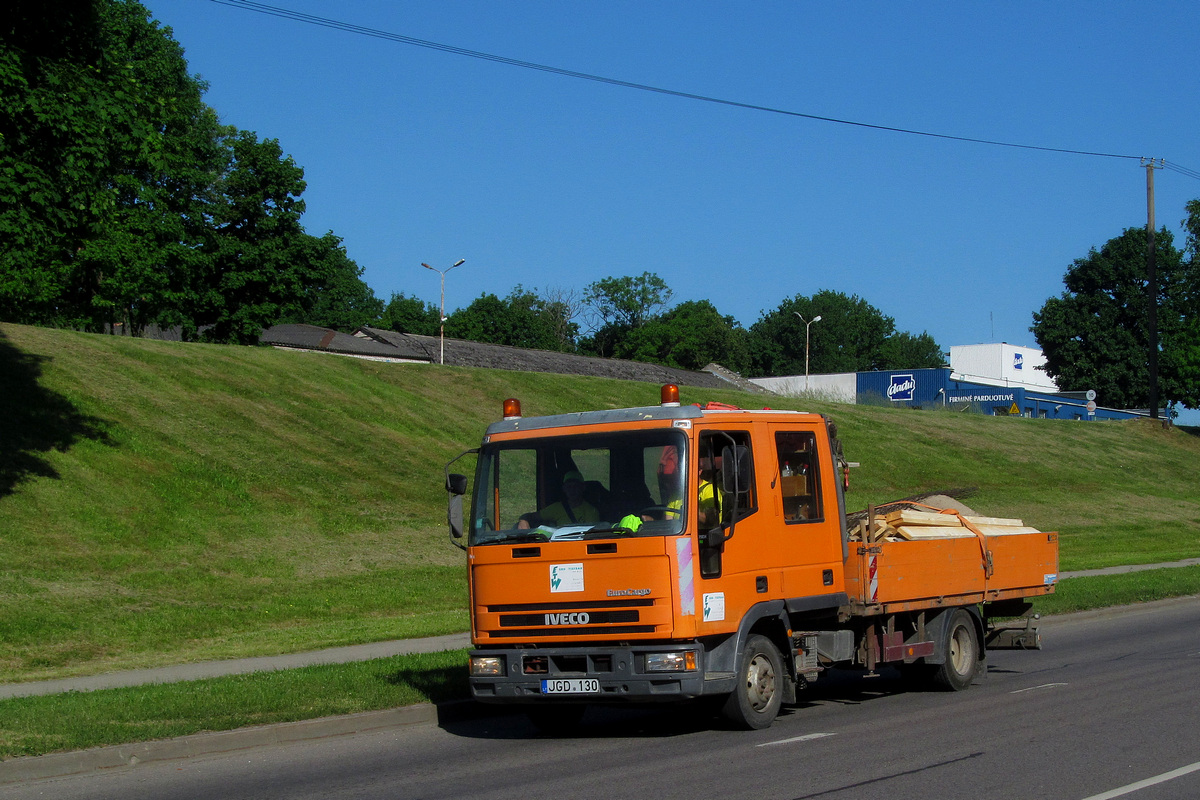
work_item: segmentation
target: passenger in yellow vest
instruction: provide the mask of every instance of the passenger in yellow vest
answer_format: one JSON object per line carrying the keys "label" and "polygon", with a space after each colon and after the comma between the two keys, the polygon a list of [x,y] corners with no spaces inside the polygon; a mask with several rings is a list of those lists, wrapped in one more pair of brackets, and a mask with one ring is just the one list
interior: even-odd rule
{"label": "passenger in yellow vest", "polygon": [[[724,494],[721,490],[719,496],[712,483],[713,471],[712,466],[713,460],[707,457],[701,460],[700,481],[698,493],[698,515],[701,531],[714,527],[720,522],[716,503],[718,495],[723,501]],[[666,508],[681,512],[683,507],[683,499],[679,495],[681,488],[677,480],[671,488],[663,487],[663,491],[666,496],[675,495],[666,502]],[[626,528],[633,532],[637,532],[644,521],[651,521],[654,517],[647,515],[629,514],[618,523],[618,527]],[[669,511],[667,517],[671,516]]]}
{"label": "passenger in yellow vest", "polygon": [[540,516],[543,523],[555,527],[577,524],[593,524],[600,521],[598,510],[584,499],[584,482],[582,476],[578,471],[572,470],[564,474],[562,487],[564,499],[540,510]]}
{"label": "passenger in yellow vest", "polygon": [[719,513],[719,507],[724,505],[724,491],[715,489],[713,482],[714,478],[714,460],[708,456],[700,460],[700,477],[698,503],[698,520],[700,529],[705,530],[715,527],[720,524]]}
{"label": "passenger in yellow vest", "polygon": [[711,479],[701,479],[698,502],[698,516],[700,524],[704,529],[715,526],[718,521],[716,500],[714,488]]}
{"label": "passenger in yellow vest", "polygon": [[[682,513],[683,501],[676,491],[676,496],[666,502],[665,508],[670,510],[663,512],[660,508],[651,513],[634,513],[626,515],[618,522],[617,527],[627,529],[632,532],[636,533],[644,522],[660,519],[665,516],[667,520],[678,519],[678,515]],[[673,491],[673,487],[667,491],[668,495]]]}

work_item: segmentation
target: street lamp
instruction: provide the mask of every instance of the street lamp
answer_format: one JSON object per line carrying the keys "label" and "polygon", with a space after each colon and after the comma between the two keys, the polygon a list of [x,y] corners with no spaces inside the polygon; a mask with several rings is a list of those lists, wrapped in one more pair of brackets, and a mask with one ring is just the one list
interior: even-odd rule
{"label": "street lamp", "polygon": [[444,270],[439,270],[422,261],[422,266],[439,273],[441,278],[440,307],[439,313],[440,325],[439,329],[440,349],[440,363],[444,366],[444,323],[446,319],[444,312],[445,282],[445,277],[446,273],[464,263],[466,259],[459,259],[456,263]]}
{"label": "street lamp", "polygon": [[805,323],[806,329],[805,366],[806,385],[805,390],[807,395],[809,388],[809,356],[810,330],[811,324],[821,321],[822,318],[819,314],[810,321],[805,321],[803,316],[798,312],[792,312]]}

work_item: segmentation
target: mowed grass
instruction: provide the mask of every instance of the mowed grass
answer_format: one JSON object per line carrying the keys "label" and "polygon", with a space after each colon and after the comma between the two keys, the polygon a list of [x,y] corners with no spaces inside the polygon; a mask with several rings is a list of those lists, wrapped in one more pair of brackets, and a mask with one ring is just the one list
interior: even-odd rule
{"label": "mowed grass", "polygon": [[[0,368],[6,383],[0,419],[0,682],[27,681],[218,658],[272,654],[467,630],[465,560],[446,535],[443,465],[477,441],[506,396],[521,397],[527,415],[656,404],[657,386],[601,379],[414,364],[389,364],[275,349],[168,343],[6,325],[0,326]],[[830,414],[837,422],[853,469],[848,504],[855,509],[929,489],[978,487],[969,504],[987,515],[1019,517],[1044,530],[1061,531],[1063,570],[1200,557],[1200,438],[1151,423],[1073,423],[843,405],[683,388],[683,402],[724,401],[748,407],[805,408]]]}

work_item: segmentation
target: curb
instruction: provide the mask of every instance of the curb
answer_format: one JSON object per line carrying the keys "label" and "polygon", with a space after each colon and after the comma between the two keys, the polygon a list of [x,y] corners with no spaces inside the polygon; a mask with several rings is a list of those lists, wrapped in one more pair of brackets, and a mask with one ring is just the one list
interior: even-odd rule
{"label": "curb", "polygon": [[137,669],[73,678],[55,679],[0,685],[0,699],[51,694],[69,691],[89,691],[155,684],[173,683],[234,675],[292,669],[317,665],[351,663],[405,654],[438,652],[470,647],[469,634],[460,633],[435,637],[388,641],[332,648],[292,654],[190,663],[145,669]]}
{"label": "curb", "polygon": [[70,752],[18,758],[0,762],[0,785],[64,777],[98,770],[133,767],[145,763],[191,758],[253,748],[439,722],[439,710],[451,712],[450,717],[469,713],[466,702],[455,702],[441,707],[431,704],[421,704],[385,710],[236,729],[228,731],[199,733],[175,738]]}

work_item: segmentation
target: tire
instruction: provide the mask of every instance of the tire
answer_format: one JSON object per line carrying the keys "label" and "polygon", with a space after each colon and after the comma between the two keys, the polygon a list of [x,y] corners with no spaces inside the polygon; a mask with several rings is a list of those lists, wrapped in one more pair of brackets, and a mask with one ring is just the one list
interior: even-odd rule
{"label": "tire", "polygon": [[738,664],[738,686],[727,699],[722,710],[723,716],[737,727],[752,730],[765,729],[771,725],[780,711],[786,677],[784,673],[782,656],[770,639],[761,635],[752,635],[748,639]]}
{"label": "tire", "polygon": [[959,691],[968,688],[976,676],[981,662],[980,656],[982,651],[975,622],[970,613],[963,609],[958,609],[952,612],[947,626],[945,639],[941,644],[945,662],[938,666],[933,676],[936,685],[946,690]]}
{"label": "tire", "polygon": [[526,716],[541,732],[548,735],[559,736],[571,734],[577,730],[587,709],[585,704],[547,704],[529,707],[526,711]]}

